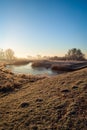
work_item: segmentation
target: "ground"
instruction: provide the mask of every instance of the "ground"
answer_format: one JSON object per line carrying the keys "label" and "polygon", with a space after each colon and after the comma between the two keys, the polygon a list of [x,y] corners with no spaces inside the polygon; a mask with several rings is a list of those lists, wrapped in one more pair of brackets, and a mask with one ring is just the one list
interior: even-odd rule
{"label": "ground", "polygon": [[5,69],[3,65],[1,65],[0,68],[0,130],[87,130],[87,68],[82,69],[74,72],[70,72],[62,74],[56,76],[52,76],[44,77],[45,76],[40,77],[23,75],[17,75]]}

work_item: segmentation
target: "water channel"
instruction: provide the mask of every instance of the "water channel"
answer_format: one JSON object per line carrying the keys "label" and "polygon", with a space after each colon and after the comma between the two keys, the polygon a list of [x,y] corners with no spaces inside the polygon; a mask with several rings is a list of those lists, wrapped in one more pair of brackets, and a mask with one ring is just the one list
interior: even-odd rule
{"label": "water channel", "polygon": [[27,74],[40,75],[44,74],[45,75],[55,75],[59,73],[53,71],[49,68],[50,69],[47,69],[43,67],[32,67],[32,63],[28,63],[30,64],[22,65],[7,65],[7,68],[10,69],[13,73],[22,74]]}

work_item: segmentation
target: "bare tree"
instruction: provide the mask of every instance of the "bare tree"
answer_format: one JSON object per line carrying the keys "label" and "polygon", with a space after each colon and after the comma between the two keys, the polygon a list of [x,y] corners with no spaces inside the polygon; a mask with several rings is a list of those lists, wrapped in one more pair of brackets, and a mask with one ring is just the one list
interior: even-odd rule
{"label": "bare tree", "polygon": [[5,56],[7,60],[13,60],[14,58],[14,51],[11,49],[7,49],[5,52]]}
{"label": "bare tree", "polygon": [[4,53],[3,49],[0,49],[0,60],[4,59]]}

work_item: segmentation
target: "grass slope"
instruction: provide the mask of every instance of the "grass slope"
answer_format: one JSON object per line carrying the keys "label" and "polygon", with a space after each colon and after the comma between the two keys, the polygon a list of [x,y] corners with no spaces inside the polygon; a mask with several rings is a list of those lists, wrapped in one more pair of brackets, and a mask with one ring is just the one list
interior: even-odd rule
{"label": "grass slope", "polygon": [[[62,74],[57,76],[49,77],[41,77],[43,78],[30,76],[22,75],[15,75],[12,73],[8,71],[4,70],[3,66],[0,69],[0,130],[87,130],[87,68],[78,71]],[[7,91],[3,91],[3,88],[9,88],[9,85],[12,89],[10,91],[5,89]]]}

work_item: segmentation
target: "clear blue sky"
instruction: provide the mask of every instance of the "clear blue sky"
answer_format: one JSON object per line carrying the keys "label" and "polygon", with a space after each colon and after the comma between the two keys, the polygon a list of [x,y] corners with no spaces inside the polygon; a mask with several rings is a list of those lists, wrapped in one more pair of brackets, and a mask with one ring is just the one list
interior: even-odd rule
{"label": "clear blue sky", "polygon": [[17,56],[38,55],[36,54],[47,55],[55,55],[62,56],[66,53],[68,49],[75,48],[79,48],[85,53],[87,53],[87,0],[0,0],[0,48],[6,49],[7,48],[12,48],[15,52]]}

